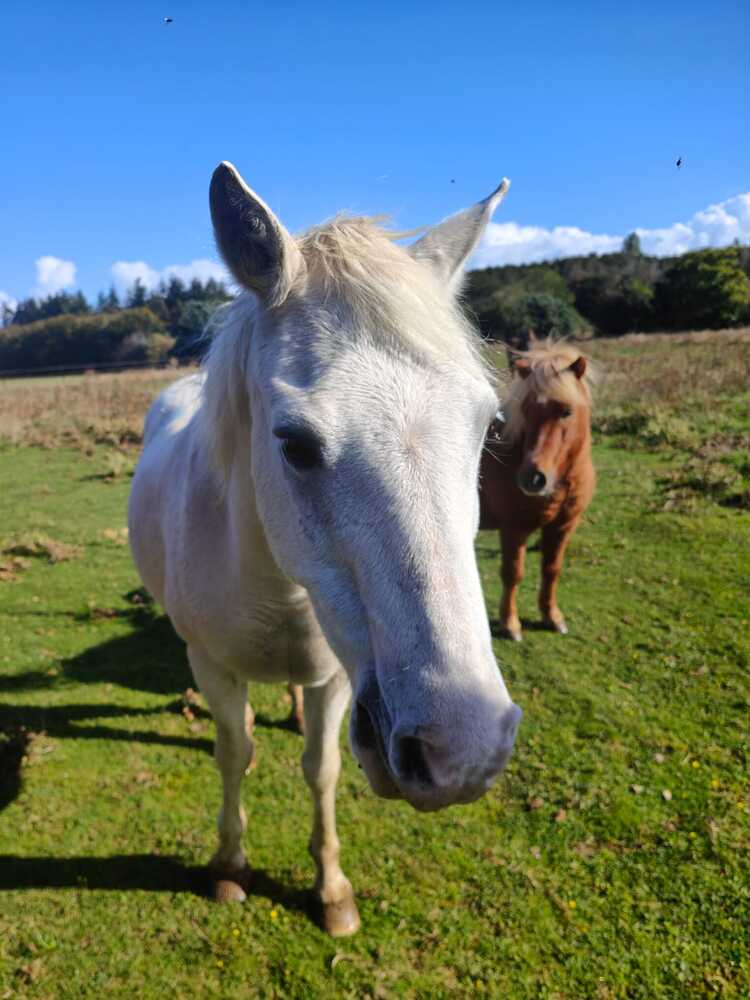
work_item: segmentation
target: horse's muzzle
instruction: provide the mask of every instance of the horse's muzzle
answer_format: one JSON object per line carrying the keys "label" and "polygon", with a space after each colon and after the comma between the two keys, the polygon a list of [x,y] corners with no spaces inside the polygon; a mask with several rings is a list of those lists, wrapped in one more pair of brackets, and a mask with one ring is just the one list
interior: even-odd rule
{"label": "horse's muzzle", "polygon": [[[432,811],[456,804],[468,803],[482,796],[505,767],[511,755],[522,712],[513,702],[495,720],[494,733],[488,733],[480,752],[468,757],[459,744],[463,734],[458,726],[442,730],[435,726],[391,725],[380,699],[372,700],[360,696],[354,701],[350,730],[352,749],[363,768],[376,795],[388,798],[402,798],[421,811]],[[368,693],[372,693],[372,686],[368,684]]]}

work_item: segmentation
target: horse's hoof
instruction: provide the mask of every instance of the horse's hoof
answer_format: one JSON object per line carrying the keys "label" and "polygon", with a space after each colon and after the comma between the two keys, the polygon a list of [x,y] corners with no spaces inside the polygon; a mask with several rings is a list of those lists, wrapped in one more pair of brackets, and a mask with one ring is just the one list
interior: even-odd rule
{"label": "horse's hoof", "polygon": [[212,898],[218,903],[243,902],[248,898],[246,891],[249,879],[249,868],[233,872],[211,870],[212,886]]}
{"label": "horse's hoof", "polygon": [[239,882],[231,879],[215,879],[213,885],[213,897],[215,901],[219,903],[238,902],[243,902],[247,899],[246,894]]}
{"label": "horse's hoof", "polygon": [[522,642],[522,634],[520,629],[504,628],[501,631],[501,636],[512,641],[518,642]]}
{"label": "horse's hoof", "polygon": [[321,921],[323,929],[332,937],[342,937],[354,934],[360,927],[360,919],[357,907],[353,895],[336,902],[321,904]]}

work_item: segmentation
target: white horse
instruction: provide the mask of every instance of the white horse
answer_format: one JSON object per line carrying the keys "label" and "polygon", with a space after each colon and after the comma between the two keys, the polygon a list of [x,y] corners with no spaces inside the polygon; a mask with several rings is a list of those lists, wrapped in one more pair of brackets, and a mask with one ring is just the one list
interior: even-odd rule
{"label": "white horse", "polygon": [[316,892],[325,928],[335,936],[354,932],[360,923],[351,885],[340,868],[334,804],[340,762],[338,730],[354,689],[349,741],[375,793],[430,810],[474,800],[484,793],[509,759],[521,713],[510,698],[494,657],[473,545],[478,519],[477,474],[484,438],[499,405],[476,338],[455,302],[461,271],[508,186],[507,180],[486,200],[438,225],[406,249],[370,219],[339,217],[294,239],[229,163],[222,163],[211,178],[210,207],[219,250],[238,283],[247,291],[222,311],[203,374],[176,382],[156,400],[146,419],[145,447],[135,475],[129,510],[130,540],[141,580],[164,607],[187,647],[190,666],[216,722],[215,756],[224,783],[218,849],[212,862],[216,898],[242,900],[248,872],[242,841],[247,822],[240,801],[240,783],[252,756],[251,726],[246,725],[248,681],[284,681],[305,686],[305,746],[301,765],[315,804],[310,850],[317,868]]}

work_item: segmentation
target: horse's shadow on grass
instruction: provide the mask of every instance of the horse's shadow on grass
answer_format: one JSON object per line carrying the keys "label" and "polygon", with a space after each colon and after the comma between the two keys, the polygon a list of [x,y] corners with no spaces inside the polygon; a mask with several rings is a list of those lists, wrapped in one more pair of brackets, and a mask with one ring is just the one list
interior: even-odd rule
{"label": "horse's shadow on grass", "polygon": [[[0,693],[35,692],[33,703],[0,704],[0,812],[20,794],[24,759],[36,734],[45,733],[51,739],[94,739],[175,747],[211,753],[213,746],[212,740],[201,736],[182,735],[142,729],[124,724],[107,725],[105,720],[140,720],[163,717],[165,713],[179,713],[182,708],[181,693],[193,683],[184,646],[166,617],[153,612],[150,606],[139,606],[116,612],[117,618],[127,618],[135,629],[126,635],[100,643],[62,662],[59,672],[34,670],[14,675],[0,675]],[[113,686],[112,696],[116,699],[115,686],[171,698],[160,705],[145,708],[123,703],[94,701],[87,703],[39,704],[38,693],[46,689],[61,693],[66,682]],[[257,715],[256,726],[287,728],[288,722]],[[96,611],[86,614],[70,613],[75,618],[96,618]]]}
{"label": "horse's shadow on grass", "polygon": [[[64,857],[22,857],[0,854],[0,891],[39,889],[77,889],[185,893],[206,898],[211,896],[211,879],[208,867],[186,865],[178,857],[144,854],[131,855]],[[315,916],[315,904],[311,892],[286,886],[263,869],[252,869],[246,888],[247,895],[265,898],[288,909]]]}
{"label": "horse's shadow on grass", "polygon": [[[210,752],[214,744],[210,738],[136,729],[124,724],[108,726],[106,720],[142,720],[182,711],[181,693],[192,684],[185,648],[166,617],[155,613],[147,605],[116,612],[118,618],[127,618],[135,628],[129,634],[102,642],[62,662],[58,674],[38,669],[15,675],[0,675],[0,693],[34,693],[33,703],[0,704],[0,813],[21,793],[24,760],[33,752],[36,735],[44,732],[49,739],[96,739],[151,744]],[[185,893],[209,897],[211,886],[208,868],[187,865],[175,857],[144,854],[106,857],[19,857],[0,854],[0,890],[47,888],[80,888]],[[117,687],[165,696],[168,700],[154,707],[138,707],[121,701],[40,705],[38,693],[47,689],[63,693],[66,680],[81,684],[112,685],[115,700]],[[253,870],[246,889],[248,896],[258,896],[314,917],[314,906],[308,892],[284,885],[264,870]],[[287,720],[275,720],[258,713],[255,726],[288,728]],[[70,614],[75,620],[96,619],[98,612]]]}

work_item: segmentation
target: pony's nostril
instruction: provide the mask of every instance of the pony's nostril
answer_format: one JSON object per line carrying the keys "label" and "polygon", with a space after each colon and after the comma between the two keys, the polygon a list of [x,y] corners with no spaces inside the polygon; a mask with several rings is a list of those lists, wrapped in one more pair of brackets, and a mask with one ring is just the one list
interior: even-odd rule
{"label": "pony's nostril", "polygon": [[428,765],[425,760],[422,741],[417,736],[403,736],[397,742],[395,749],[395,761],[397,773],[401,779],[407,782],[427,786],[432,785],[432,780]]}
{"label": "pony's nostril", "polygon": [[527,491],[536,493],[541,491],[545,488],[547,480],[544,473],[537,469],[532,469],[525,475],[525,487]]}

